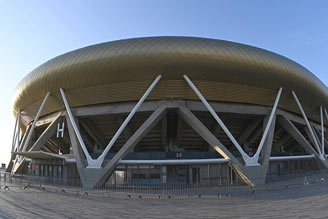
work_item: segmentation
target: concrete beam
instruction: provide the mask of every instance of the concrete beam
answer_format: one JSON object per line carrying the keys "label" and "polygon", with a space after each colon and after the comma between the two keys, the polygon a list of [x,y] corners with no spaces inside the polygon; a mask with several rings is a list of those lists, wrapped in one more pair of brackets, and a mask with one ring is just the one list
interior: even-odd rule
{"label": "concrete beam", "polygon": [[279,116],[279,117],[277,120],[277,121],[281,127],[282,126],[299,144],[310,154],[314,154],[315,155],[315,159],[319,167],[324,168],[328,168],[328,164],[324,160],[320,159],[320,155],[317,152],[301,133],[290,120],[283,116]]}
{"label": "concrete beam", "polygon": [[95,143],[93,139],[88,133],[82,126],[80,126],[79,131],[84,143],[85,143],[86,147],[89,150],[87,151],[92,151],[92,153],[95,145]]}
{"label": "concrete beam", "polygon": [[[72,124],[66,113],[66,121],[69,134],[72,148],[73,152],[80,178],[82,183],[85,183],[86,181],[86,177],[84,171],[85,166],[86,168],[86,161],[85,157],[78,140],[73,128]],[[78,122],[75,123],[78,124]]]}
{"label": "concrete beam", "polygon": [[[306,134],[312,143],[312,145],[314,145],[316,140],[318,140],[318,138],[315,134],[313,129],[313,135],[316,139],[313,138],[311,133],[309,129],[306,127],[304,127],[304,130]],[[318,151],[320,148],[320,146],[317,150],[317,153],[321,153],[321,151]],[[319,141],[318,144],[320,144]]]}
{"label": "concrete beam", "polygon": [[28,134],[31,130],[32,125],[30,124],[27,128],[23,135],[22,139],[18,148],[18,151],[22,151],[23,149],[23,145],[25,144]]}
{"label": "concrete beam", "polygon": [[220,154],[226,159],[234,163],[239,166],[243,166],[242,165],[222,143],[215,137],[199,119],[186,107],[180,107],[178,113],[181,118],[205,140],[213,147],[215,151],[216,151]]}
{"label": "concrete beam", "polygon": [[[103,115],[114,114],[125,114],[131,112],[137,101],[130,101],[132,102],[116,103],[102,104],[90,106],[84,106],[73,108],[71,109],[75,116],[79,117],[80,116]],[[267,106],[254,105],[239,103],[214,102],[209,101],[211,105],[216,112],[227,113],[247,114],[252,115],[267,115],[271,108]],[[155,110],[160,104],[168,104],[168,108],[175,108],[183,102],[191,111],[207,111],[204,105],[200,101],[194,100],[150,100],[144,102],[142,106],[138,110],[138,112],[151,112]],[[305,124],[305,123],[302,117],[294,113],[288,112],[281,109],[277,109],[276,115],[283,115],[290,120],[297,123],[301,124]],[[43,125],[44,124],[51,123],[54,116],[55,115],[51,114],[46,116],[39,119],[37,126]],[[310,121],[310,123],[320,129],[321,125],[317,122]]]}
{"label": "concrete beam", "polygon": [[84,171],[87,177],[83,185],[86,188],[94,188],[97,184],[101,184],[105,183],[105,182],[115,169],[118,163],[131,149],[135,147],[142,138],[158,123],[166,113],[166,105],[160,105],[150,116],[137,130],[131,137],[122,147],[108,163],[106,163],[103,169],[88,168],[84,169]]}
{"label": "concrete beam", "polygon": [[93,122],[87,121],[85,121],[81,119],[80,118],[79,123],[81,126],[94,141],[95,142],[104,149],[106,147],[107,143],[105,137],[101,135],[99,131],[97,129],[92,123]]}
{"label": "concrete beam", "polygon": [[[215,137],[217,133],[218,132],[220,127],[216,121],[215,119],[214,119],[210,127],[210,131],[212,132]],[[204,147],[208,147],[207,148],[209,152],[213,152],[215,151],[211,145],[205,140],[203,138],[204,142]],[[224,119],[225,118],[220,119],[224,122],[225,122]]]}
{"label": "concrete beam", "polygon": [[[135,105],[136,105],[137,101],[132,101],[130,102],[126,102],[103,104],[99,105],[85,106],[80,107],[71,109],[74,115],[78,117],[83,116],[99,115],[118,114],[126,114],[131,112]],[[150,112],[155,110],[160,105],[159,101],[145,101],[140,107],[137,112]]]}
{"label": "concrete beam", "polygon": [[[327,152],[328,149],[328,146],[327,135],[325,134],[323,134],[327,136],[324,137],[324,146]],[[313,127],[317,135],[321,138],[322,136],[321,135],[321,131],[320,131],[315,127]]]}
{"label": "concrete beam", "polygon": [[223,156],[224,158],[228,160],[229,164],[240,177],[244,182],[252,186],[265,184],[266,172],[267,166],[262,165],[258,166],[246,166],[240,163],[238,159],[232,155],[232,153],[216,138],[198,118],[190,111],[187,107],[181,106],[178,113],[190,127],[191,127],[204,139],[213,147],[213,149]]}
{"label": "concrete beam", "polygon": [[66,112],[64,111],[58,111],[53,113],[40,117],[36,123],[36,127],[38,127],[52,123],[53,121],[57,119],[58,114],[61,114],[61,116],[65,116]]}
{"label": "concrete beam", "polygon": [[177,120],[177,132],[176,147],[177,145],[180,149],[182,142],[182,133],[183,121],[178,115]]}
{"label": "concrete beam", "polygon": [[[306,123],[304,119],[301,115],[298,115],[294,113],[288,112],[284,110],[280,109],[277,109],[276,115],[280,115],[283,116],[289,120],[293,122],[295,122],[302,125],[306,125]],[[316,127],[320,129],[321,129],[321,124],[317,122],[309,121],[311,125]]]}
{"label": "concrete beam", "polygon": [[292,136],[288,133],[286,133],[286,134],[279,138],[279,140],[272,146],[276,148],[278,148],[276,147],[283,148],[283,145],[288,142],[288,141],[291,137]]}
{"label": "concrete beam", "polygon": [[[11,170],[11,173],[19,173],[19,172],[22,168],[23,167],[19,167],[25,162],[25,158],[21,159],[22,158],[18,155],[16,155],[12,154],[12,160],[14,160],[13,163]],[[24,133],[21,141],[19,147],[18,145],[17,151],[22,151],[23,147],[24,143],[25,144],[28,134],[31,130],[32,125],[30,124],[25,131],[25,133]]]}
{"label": "concrete beam", "polygon": [[52,145],[57,149],[60,150],[65,154],[65,153],[69,153],[69,149],[64,147],[61,143],[57,138],[52,138],[54,139],[48,139],[47,143],[51,144]]}
{"label": "concrete beam", "polygon": [[58,154],[58,150],[56,150],[54,146],[48,143],[44,144],[46,145],[43,145],[42,149],[47,152],[54,153],[54,154]]}
{"label": "concrete beam", "polygon": [[[272,145],[274,134],[276,120],[276,116],[275,115],[270,126],[268,134],[266,138],[262,149],[261,154],[259,158],[259,163],[264,167],[265,173],[264,175],[266,176],[270,158],[272,147]],[[266,125],[270,115],[267,115],[264,120],[263,123],[263,132],[264,132]]]}
{"label": "concrete beam", "polygon": [[241,145],[243,145],[251,135],[257,127],[258,127],[262,120],[261,118],[256,118],[258,119],[253,120],[246,128],[237,139],[237,142]]}
{"label": "concrete beam", "polygon": [[[212,101],[208,101],[211,106],[215,112],[220,113],[234,113],[239,114],[260,115],[266,115],[270,112],[271,108],[266,106],[252,105],[248,104],[234,103],[218,102]],[[204,105],[201,101],[187,100],[186,101],[186,107],[192,111],[208,111]]]}
{"label": "concrete beam", "polygon": [[163,116],[162,121],[162,143],[163,151],[168,152],[169,150],[168,145],[168,141],[167,126],[167,116],[165,116],[167,115]]}
{"label": "concrete beam", "polygon": [[39,151],[41,148],[46,142],[55,132],[57,128],[57,124],[60,118],[61,114],[60,112],[55,119],[52,122],[43,132],[37,140],[29,150],[30,151]]}
{"label": "concrete beam", "polygon": [[[125,142],[128,141],[129,138],[133,135],[133,131],[129,125],[128,123],[125,128],[122,132],[123,135],[120,135],[125,138]],[[122,117],[118,116],[117,119],[118,126],[121,127],[121,125],[122,125],[124,121]],[[133,149],[128,152],[132,152],[134,151]]]}
{"label": "concrete beam", "polygon": [[[132,136],[133,132],[133,131],[129,125],[129,123],[122,132],[123,135],[122,135],[125,139],[126,141]],[[118,116],[117,118],[117,122],[119,127],[123,124],[124,121],[123,118]]]}
{"label": "concrete beam", "polygon": [[248,146],[249,146],[254,143],[256,139],[258,139],[261,134],[263,133],[262,126],[258,127],[257,128],[251,135],[247,140],[245,144]]}

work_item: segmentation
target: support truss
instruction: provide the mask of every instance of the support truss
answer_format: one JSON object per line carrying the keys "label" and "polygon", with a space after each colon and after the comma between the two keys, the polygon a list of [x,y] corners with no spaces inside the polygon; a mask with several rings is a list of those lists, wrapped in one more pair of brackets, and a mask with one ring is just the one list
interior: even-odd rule
{"label": "support truss", "polygon": [[79,142],[86,157],[87,161],[87,168],[101,168],[103,164],[105,158],[108,153],[120,135],[132,118],[142,104],[157,84],[161,78],[161,75],[160,75],[156,77],[156,78],[132,110],[124,121],[111,140],[105,148],[105,149],[100,156],[96,159],[92,159],[83,140],[74,118],[67,100],[63,89],[60,88],[60,90],[65,106],[68,116],[73,128]]}
{"label": "support truss", "polygon": [[79,142],[76,138],[76,134],[73,129],[72,124],[69,119],[67,120],[69,133],[71,140],[74,155],[81,180],[83,184],[84,188],[90,189],[97,185],[105,182],[115,169],[118,163],[130,150],[134,148],[143,137],[159,122],[166,113],[166,104],[160,105],[136,131],[128,140],[109,162],[104,165],[104,168],[87,168],[87,164],[83,156],[83,152],[79,146]]}
{"label": "support truss", "polygon": [[[320,156],[320,158],[324,160],[326,159],[323,153],[324,153],[324,150],[321,150],[320,145],[311,125],[310,124],[310,123],[297,96],[295,92],[293,91],[292,90],[292,94],[295,100],[302,115],[304,120],[306,123],[308,130],[310,134],[310,138],[315,147],[317,151]],[[322,114],[321,116],[321,122],[322,132],[323,130],[323,123]]]}
{"label": "support truss", "polygon": [[256,185],[264,184],[268,166],[268,162],[270,155],[271,150],[272,140],[274,129],[274,124],[273,122],[270,128],[270,139],[264,144],[268,144],[266,148],[268,149],[265,155],[264,165],[254,166],[246,166],[239,162],[239,160],[216,138],[198,118],[185,106],[181,106],[179,109],[179,116],[191,127],[206,141],[207,141],[210,146],[222,156],[229,161],[230,166],[232,167],[245,183],[253,186]]}
{"label": "support truss", "polygon": [[49,92],[48,92],[45,97],[40,107],[32,124],[30,132],[28,133],[26,141],[23,147],[22,151],[25,152],[28,145],[30,141],[30,139],[34,130],[36,123],[38,120],[46,103],[48,98],[50,94]]}
{"label": "support truss", "polygon": [[324,123],[323,112],[323,108],[324,107],[320,106],[320,110],[321,126],[321,152],[322,156],[326,157],[325,156],[325,151],[324,147],[325,145],[324,130]]}
{"label": "support truss", "polygon": [[324,160],[321,159],[321,156],[312,146],[302,134],[289,119],[284,116],[279,116],[278,120],[277,120],[279,124],[282,127],[289,133],[291,137],[295,139],[305,150],[308,153],[315,156],[316,161],[319,167],[326,168],[328,167],[328,163]]}
{"label": "support truss", "polygon": [[[25,152],[30,142],[31,137],[37,122],[49,97],[50,93],[48,92],[43,100],[39,109],[37,113],[31,126],[29,126],[24,135],[24,136],[17,149],[17,151],[21,152]],[[25,159],[24,158],[20,156],[16,156],[16,158],[13,165],[12,172],[16,173],[17,171],[21,169],[25,161]]]}
{"label": "support truss", "polygon": [[[313,154],[317,162],[323,167],[328,168],[328,163],[325,157],[325,141],[324,114],[328,120],[328,113],[321,105],[320,109],[321,127],[316,124],[316,133],[313,129],[295,93],[291,92],[303,116],[302,123],[305,124],[311,140],[314,146],[312,146],[293,124],[286,113],[276,115],[280,98],[282,93],[282,88],[279,89],[270,113],[267,112],[269,108],[262,109],[261,115],[267,114],[263,123],[263,129],[259,130],[259,135],[263,130],[263,134],[255,154],[252,156],[247,155],[241,146],[249,137],[260,124],[261,120],[259,119],[250,124],[242,133],[237,140],[234,137],[216,112],[220,105],[212,107],[190,79],[185,74],[183,77],[202,102],[197,101],[201,107],[208,110],[214,118],[216,123],[221,127],[232,143],[240,153],[244,162],[240,159],[236,158],[204,124],[195,116],[187,105],[177,101],[175,104],[161,101],[159,105],[153,104],[151,106],[153,112],[139,128],[133,133],[131,132],[126,138],[126,142],[110,161],[105,158],[121,134],[126,128],[128,124],[138,110],[151,92],[161,79],[161,75],[158,75],[134,107],[129,109],[129,113],[116,132],[108,144],[99,136],[93,128],[86,123],[79,123],[72,112],[63,89],[59,89],[66,109],[66,120],[71,144],[81,180],[85,188],[92,188],[105,182],[128,152],[132,150],[138,143],[166,114],[168,108],[178,109],[178,115],[193,129],[216,151],[229,161],[230,165],[245,182],[251,185],[259,185],[265,182],[271,150],[276,120],[309,154]],[[47,93],[37,113],[33,122],[28,128],[22,138],[20,138],[19,129],[20,113],[17,115],[13,139],[12,151],[23,152],[28,152],[39,151],[42,147],[56,131],[57,124],[61,119],[64,114],[61,112],[56,116],[32,146],[28,149],[33,131],[50,94]],[[96,143],[102,146],[104,150],[98,158],[94,159],[91,157],[84,141],[80,133],[79,125],[82,125]],[[21,167],[24,161],[16,158],[13,170],[16,170]],[[163,142],[164,147],[167,147],[167,142]],[[190,107],[196,107],[195,104]],[[166,127],[165,123],[161,124]],[[321,134],[319,130],[321,128]]]}
{"label": "support truss", "polygon": [[259,161],[259,156],[262,150],[263,146],[268,134],[271,124],[276,112],[280,97],[282,92],[282,88],[279,89],[277,96],[267,123],[259,145],[257,150],[255,154],[251,157],[246,154],[238,142],[231,133],[224,123],[210,105],[201,93],[189,78],[186,74],[183,77],[203,103],[223,130],[242,156],[243,159],[247,167],[248,166],[253,166],[260,165],[258,161]]}
{"label": "support truss", "polygon": [[18,144],[19,146],[20,138],[20,112],[18,112],[16,118],[15,126],[14,131],[12,143],[12,148],[11,152],[15,152],[15,151],[17,147]]}
{"label": "support truss", "polygon": [[55,118],[48,126],[39,137],[33,145],[29,150],[30,152],[33,151],[39,151],[41,148],[54,133],[56,132],[57,124],[59,124],[58,122],[62,114],[61,111]]}

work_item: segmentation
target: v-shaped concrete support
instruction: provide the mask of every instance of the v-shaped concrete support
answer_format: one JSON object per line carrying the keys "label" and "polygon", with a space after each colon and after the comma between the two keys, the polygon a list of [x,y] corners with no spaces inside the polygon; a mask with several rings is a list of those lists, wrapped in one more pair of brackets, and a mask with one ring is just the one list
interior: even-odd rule
{"label": "v-shaped concrete support", "polygon": [[[50,92],[48,92],[43,100],[39,109],[36,115],[32,124],[29,128],[25,135],[23,140],[20,145],[19,148],[21,151],[25,152],[30,142],[30,140],[37,122],[47,101],[49,96],[50,96]],[[13,173],[18,173],[23,169],[25,161],[25,158],[19,157],[21,156],[16,156],[12,170]]]}
{"label": "v-shaped concrete support", "polygon": [[132,118],[142,104],[157,84],[161,78],[163,76],[159,75],[158,75],[140,99],[124,121],[123,123],[114,135],[108,144],[98,158],[94,159],[91,157],[88,151],[77,126],[67,100],[64,90],[60,87],[60,91],[68,116],[67,118],[69,119],[81,147],[85,156],[86,156],[87,166],[89,168],[102,168],[105,158],[112,147],[115,143],[118,138]]}
{"label": "v-shaped concrete support", "polygon": [[263,150],[264,154],[261,156],[260,165],[256,166],[247,166],[243,164],[212,134],[207,128],[187,107],[181,106],[179,109],[179,116],[191,127],[205,140],[220,154],[226,159],[228,160],[230,165],[241,178],[244,182],[252,186],[265,184],[266,175],[269,161],[272,144],[272,140],[274,132],[275,122],[275,118],[271,124],[266,141],[264,142],[264,146]]}
{"label": "v-shaped concrete support", "polygon": [[[17,173],[20,171],[17,171],[18,169],[22,160],[21,160],[19,155],[15,154],[13,154],[12,157],[13,162],[11,166],[12,166],[10,170],[11,173],[15,173],[18,172]],[[17,147],[16,151],[18,152],[23,150],[22,149],[22,148],[26,140],[28,134],[31,130],[31,125],[29,125],[26,130],[25,133],[24,133],[20,143]]]}
{"label": "v-shaped concrete support", "polygon": [[[28,152],[35,151],[39,151],[44,144],[48,141],[56,131],[58,121],[60,120],[61,113],[59,113],[51,124],[48,125],[48,126],[43,132],[29,150],[27,147],[26,150],[21,152],[25,152],[30,151]],[[16,159],[12,169],[12,172],[16,173],[20,173],[23,170],[25,162],[26,162],[24,157],[23,159]],[[16,155],[17,157],[20,155]]]}
{"label": "v-shaped concrete support", "polygon": [[84,184],[86,179],[84,171],[87,165],[87,162],[78,139],[76,135],[72,124],[67,114],[66,116],[67,126],[72,148],[78,171],[82,184]]}
{"label": "v-shaped concrete support", "polygon": [[29,150],[30,151],[39,151],[43,145],[47,142],[48,139],[52,137],[52,135],[56,132],[57,126],[57,124],[60,119],[61,113],[59,113],[54,120],[43,132],[37,140]]}
{"label": "v-shaped concrete support", "polygon": [[319,167],[324,168],[328,168],[328,164],[326,160],[321,159],[321,157],[320,155],[312,146],[306,139],[302,134],[295,126],[293,123],[284,116],[279,116],[279,117],[277,120],[279,124],[307,151],[307,153],[315,155],[315,160]]}
{"label": "v-shaped concrete support", "polygon": [[103,168],[87,168],[86,164],[86,160],[80,146],[72,126],[69,119],[67,119],[69,133],[71,140],[74,156],[76,160],[76,164],[79,172],[83,187],[87,189],[91,189],[98,185],[105,183],[115,169],[119,161],[124,158],[127,153],[134,147],[135,147],[140,140],[162,119],[166,112],[166,105],[162,104],[157,108],[139,128],[129,139],[116,154],[113,158],[106,163]]}
{"label": "v-shaped concrete support", "polygon": [[[315,147],[318,153],[321,154],[321,149],[318,141],[315,135],[310,123],[300,102],[295,92],[293,91],[292,90],[292,94],[295,100],[302,115],[307,126],[309,134],[309,136]],[[324,157],[321,158],[325,159]]]}
{"label": "v-shaped concrete support", "polygon": [[275,117],[276,112],[281,95],[282,91],[282,86],[279,90],[273,106],[265,128],[260,142],[256,152],[255,153],[252,157],[248,156],[234,137],[224,123],[213,109],[211,106],[187,75],[182,76],[190,86],[195,93],[200,99],[220,126],[241,155],[244,161],[247,166],[256,166],[260,165],[259,162],[259,157],[265,142],[274,117]]}

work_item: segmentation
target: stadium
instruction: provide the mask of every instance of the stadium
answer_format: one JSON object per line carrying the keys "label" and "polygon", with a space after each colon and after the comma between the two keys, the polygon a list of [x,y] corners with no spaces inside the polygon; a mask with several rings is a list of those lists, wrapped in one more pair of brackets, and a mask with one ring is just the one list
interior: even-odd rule
{"label": "stadium", "polygon": [[251,46],[221,40],[191,37],[147,37],[114,41],[85,47],[56,57],[36,68],[19,83],[14,95],[13,111],[16,121],[13,139],[11,160],[6,170],[12,173],[59,179],[63,182],[78,179],[85,188],[94,188],[100,185],[123,184],[171,184],[212,186],[242,183],[253,186],[262,185],[269,181],[328,168],[326,153],[327,145],[328,89],[315,75],[294,61],[269,51]]}

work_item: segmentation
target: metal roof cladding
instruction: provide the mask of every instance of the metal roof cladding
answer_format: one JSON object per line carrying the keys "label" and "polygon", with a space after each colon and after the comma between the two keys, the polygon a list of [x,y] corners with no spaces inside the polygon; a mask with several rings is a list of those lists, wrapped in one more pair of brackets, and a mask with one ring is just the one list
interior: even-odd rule
{"label": "metal roof cladding", "polygon": [[162,79],[147,99],[166,99],[170,98],[185,99],[198,99],[183,78],[183,74],[187,74],[208,100],[246,103],[272,106],[277,90],[282,86],[284,90],[279,107],[298,113],[297,106],[291,95],[291,91],[295,91],[310,117],[317,118],[315,114],[319,114],[318,106],[328,107],[328,89],[318,78],[304,67],[289,59],[269,51],[251,46],[221,40],[192,37],[145,37],[113,41],[90,46],[66,53],[52,59],[38,67],[26,76],[19,84],[15,91],[13,109],[15,114],[19,111],[24,111],[33,119],[46,93],[50,91],[51,95],[43,111],[42,116],[65,108],[58,89],[63,88],[72,107],[111,102],[138,100],[157,75],[162,74]]}

